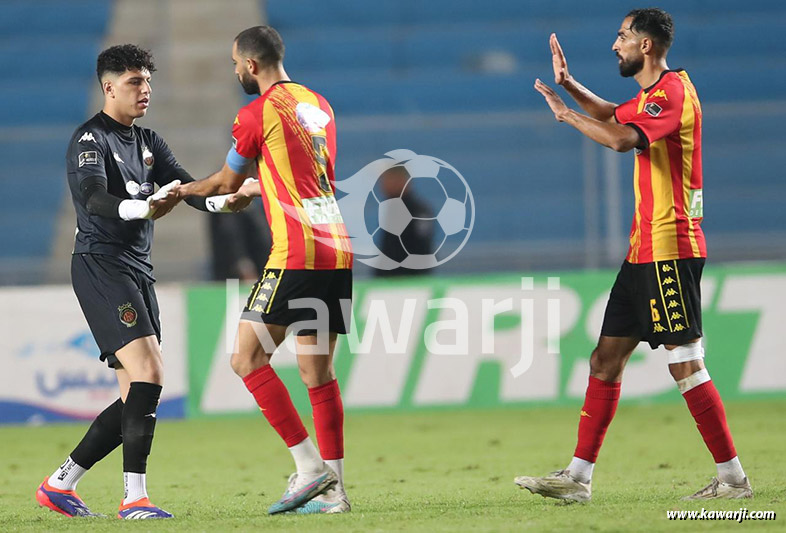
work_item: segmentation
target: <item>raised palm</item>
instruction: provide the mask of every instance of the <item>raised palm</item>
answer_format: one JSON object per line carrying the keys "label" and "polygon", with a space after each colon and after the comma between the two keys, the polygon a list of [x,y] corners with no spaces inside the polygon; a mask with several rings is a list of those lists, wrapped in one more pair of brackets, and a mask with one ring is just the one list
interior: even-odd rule
{"label": "raised palm", "polygon": [[550,47],[552,54],[552,60],[555,79],[555,84],[562,85],[569,77],[567,62],[563,51],[556,36],[553,32],[550,37]]}

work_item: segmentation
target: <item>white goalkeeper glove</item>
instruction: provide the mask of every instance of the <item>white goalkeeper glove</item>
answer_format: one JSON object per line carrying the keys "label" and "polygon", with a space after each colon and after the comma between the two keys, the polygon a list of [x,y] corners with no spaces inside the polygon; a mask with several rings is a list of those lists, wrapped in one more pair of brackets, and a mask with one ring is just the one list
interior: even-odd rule
{"label": "white goalkeeper glove", "polygon": [[[228,213],[233,212],[227,204],[228,201],[231,196],[236,193],[227,194],[208,197],[205,200],[208,211],[215,213]],[[241,188],[251,183],[255,183],[257,179],[252,177],[248,177],[241,186]]]}
{"label": "white goalkeeper glove", "polygon": [[175,180],[160,188],[156,193],[151,196],[146,200],[124,200],[119,204],[118,211],[119,216],[124,220],[130,220],[151,219],[158,209],[151,205],[153,201],[165,198],[172,189],[180,184],[180,180]]}

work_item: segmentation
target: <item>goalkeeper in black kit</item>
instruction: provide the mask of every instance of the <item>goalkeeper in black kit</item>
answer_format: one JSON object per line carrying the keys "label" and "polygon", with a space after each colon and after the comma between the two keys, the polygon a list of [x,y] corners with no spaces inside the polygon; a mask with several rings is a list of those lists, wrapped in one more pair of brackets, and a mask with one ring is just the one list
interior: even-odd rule
{"label": "goalkeeper in black kit", "polygon": [[[112,46],[99,54],[97,62],[97,74],[104,96],[104,109],[77,128],[70,141],[66,157],[68,182],[77,216],[77,227],[71,268],[72,284],[85,317],[101,353],[100,357],[116,374],[121,396],[97,416],[82,440],[54,473],[43,480],[35,494],[40,505],[67,516],[96,516],[75,492],[78,482],[92,466],[122,444],[125,492],[118,513],[118,519],[172,518],[172,514],[152,504],[146,491],[146,466],[154,435],[156,415],[163,384],[160,319],[150,258],[154,220],[168,214],[180,200],[178,185],[194,180],[179,164],[163,139],[152,130],[135,125],[135,120],[146,115],[151,96],[151,75],[155,70],[151,53],[134,45]],[[229,211],[235,207],[226,197],[194,198],[185,201],[199,210]]]}

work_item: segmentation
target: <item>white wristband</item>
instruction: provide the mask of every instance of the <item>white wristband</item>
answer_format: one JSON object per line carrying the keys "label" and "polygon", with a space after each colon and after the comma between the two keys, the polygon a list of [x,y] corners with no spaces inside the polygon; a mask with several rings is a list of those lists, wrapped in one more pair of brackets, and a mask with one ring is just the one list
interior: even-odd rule
{"label": "white wristband", "polygon": [[205,199],[205,203],[208,211],[215,213],[228,213],[232,211],[227,205],[227,201],[232,194],[226,194],[224,195],[220,195],[209,197]]}
{"label": "white wristband", "polygon": [[118,215],[124,220],[129,220],[150,219],[155,213],[156,209],[151,207],[151,206],[147,200],[134,200],[130,199],[121,201],[118,208]]}

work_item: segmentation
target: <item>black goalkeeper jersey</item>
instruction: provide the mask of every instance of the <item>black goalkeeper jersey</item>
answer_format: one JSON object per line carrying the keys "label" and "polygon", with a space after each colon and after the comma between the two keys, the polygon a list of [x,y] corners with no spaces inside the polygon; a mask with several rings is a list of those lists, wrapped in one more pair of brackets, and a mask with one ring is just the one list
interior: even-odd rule
{"label": "black goalkeeper jersey", "polygon": [[153,220],[138,220],[126,221],[120,218],[110,218],[88,213],[80,185],[84,180],[90,178],[106,179],[108,193],[123,199],[145,200],[154,193],[155,185],[162,186],[176,179],[191,178],[179,164],[163,139],[152,130],[134,125],[130,127],[119,123],[101,111],[77,128],[70,141],[66,157],[68,182],[77,216],[77,229],[73,254],[101,254],[115,256],[125,263],[143,272],[152,279],[152,268],[150,257],[153,234]]}

